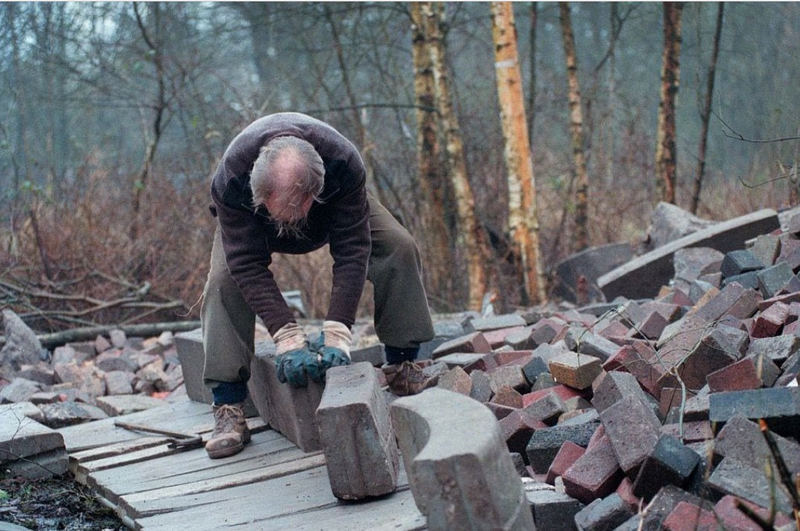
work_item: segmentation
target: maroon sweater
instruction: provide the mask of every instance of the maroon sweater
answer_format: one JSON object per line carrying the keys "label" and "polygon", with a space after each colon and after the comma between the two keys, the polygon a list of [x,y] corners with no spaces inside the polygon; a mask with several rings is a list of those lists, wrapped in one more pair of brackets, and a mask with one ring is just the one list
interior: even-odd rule
{"label": "maroon sweater", "polygon": [[[225,256],[230,273],[249,305],[262,319],[272,334],[294,319],[269,268],[273,252],[299,254],[310,252],[329,243],[333,263],[333,283],[329,310],[326,318],[352,326],[365,281],[370,248],[369,210],[366,196],[364,164],[355,146],[329,125],[300,113],[279,113],[256,120],[241,132],[229,145],[213,177],[211,189],[212,211],[219,219]],[[311,143],[323,160],[325,170],[324,185],[319,202],[314,203],[309,213],[303,239],[280,238],[264,206],[253,209],[250,173],[262,145],[278,136],[295,136]]]}

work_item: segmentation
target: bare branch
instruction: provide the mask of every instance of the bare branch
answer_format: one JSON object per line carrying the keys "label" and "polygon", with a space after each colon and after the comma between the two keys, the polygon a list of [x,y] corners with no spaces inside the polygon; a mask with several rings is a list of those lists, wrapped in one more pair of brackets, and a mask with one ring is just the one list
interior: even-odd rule
{"label": "bare branch", "polygon": [[712,114],[722,123],[727,130],[723,129],[723,134],[727,137],[750,143],[762,144],[769,143],[775,143],[789,141],[800,140],[800,136],[794,136],[769,139],[751,139],[745,137],[734,129],[719,116],[716,112],[712,110]]}

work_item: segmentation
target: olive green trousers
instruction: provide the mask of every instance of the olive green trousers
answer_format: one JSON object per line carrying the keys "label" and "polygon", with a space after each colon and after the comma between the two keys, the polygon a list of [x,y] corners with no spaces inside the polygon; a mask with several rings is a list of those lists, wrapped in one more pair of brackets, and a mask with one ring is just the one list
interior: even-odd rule
{"label": "olive green trousers", "polygon": [[[374,286],[374,321],[376,333],[381,342],[392,347],[411,348],[435,337],[422,278],[422,266],[418,247],[410,234],[377,200],[369,196],[370,213],[371,247],[367,278]],[[204,377],[205,384],[213,387],[219,382],[246,382],[250,376],[250,364],[254,354],[255,314],[245,300],[229,273],[224,254],[219,226],[217,226],[211,253],[211,264],[201,306],[201,321],[205,356]]]}

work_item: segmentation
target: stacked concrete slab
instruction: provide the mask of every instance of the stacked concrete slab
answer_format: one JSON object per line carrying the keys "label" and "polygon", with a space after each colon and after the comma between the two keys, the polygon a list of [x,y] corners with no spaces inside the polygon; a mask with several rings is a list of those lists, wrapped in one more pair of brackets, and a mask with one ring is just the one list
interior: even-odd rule
{"label": "stacked concrete slab", "polygon": [[21,476],[30,479],[43,478],[62,474],[68,470],[68,455],[65,449],[63,437],[59,432],[41,424],[35,419],[43,416],[39,408],[28,401],[0,406],[0,478]]}

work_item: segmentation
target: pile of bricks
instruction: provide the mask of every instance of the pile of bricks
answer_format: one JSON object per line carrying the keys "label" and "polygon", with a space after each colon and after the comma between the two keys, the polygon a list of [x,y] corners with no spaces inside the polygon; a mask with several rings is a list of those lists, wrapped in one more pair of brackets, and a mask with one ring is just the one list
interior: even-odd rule
{"label": "pile of bricks", "polygon": [[625,300],[540,315],[520,314],[471,319],[461,324],[470,332],[443,343],[434,350],[426,372],[438,378],[438,388],[469,397],[485,405],[496,417],[504,442],[525,484],[536,527],[544,530],[731,529],[759,530],[758,518],[779,529],[796,529],[792,512],[798,509],[797,483],[800,479],[800,276],[800,217],[795,217],[787,230],[757,237],[749,248],[724,254],[709,248],[690,248],[675,253],[676,278],[652,300]]}

